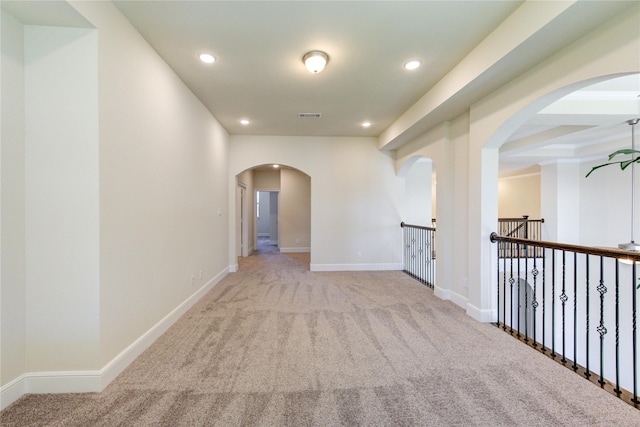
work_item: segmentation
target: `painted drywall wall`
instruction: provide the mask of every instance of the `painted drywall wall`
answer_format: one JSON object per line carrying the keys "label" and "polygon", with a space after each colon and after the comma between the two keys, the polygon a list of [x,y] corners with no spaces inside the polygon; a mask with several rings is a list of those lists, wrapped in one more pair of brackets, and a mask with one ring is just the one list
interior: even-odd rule
{"label": "painted drywall wall", "polygon": [[[375,138],[265,136],[230,136],[230,181],[234,181],[237,173],[249,168],[267,163],[274,163],[295,167],[311,177],[311,269],[355,269],[400,268],[401,258],[401,233],[400,224],[404,207],[404,179],[397,177],[394,172],[393,159],[388,155],[377,150]],[[235,217],[229,229],[235,230]]]}
{"label": "painted drywall wall", "polygon": [[280,236],[280,250],[283,252],[309,252],[311,245],[311,180],[309,176],[294,169],[282,169],[281,174],[280,209],[280,220],[279,224]]}
{"label": "painted drywall wall", "polygon": [[435,214],[431,211],[435,204],[432,200],[432,164],[431,160],[424,159],[417,162],[412,166],[405,176],[405,183],[407,202],[407,207],[404,222],[411,224],[426,226],[431,226],[431,219]]}
{"label": "painted drywall wall", "polygon": [[[580,244],[593,246],[610,247],[616,247],[621,243],[627,243],[632,239],[631,234],[631,170],[622,171],[616,166],[602,168],[592,174],[589,178],[585,178],[591,167],[607,162],[606,157],[581,164],[577,174],[577,179],[579,183]],[[640,242],[640,198],[636,195],[635,202],[634,241]],[[635,186],[636,194],[640,186],[640,173],[635,172]]]}
{"label": "painted drywall wall", "polygon": [[469,209],[476,214],[470,216],[467,243],[469,254],[469,278],[478,278],[478,283],[470,283],[468,313],[480,321],[491,321],[495,319],[495,294],[496,270],[490,266],[495,265],[495,250],[489,238],[496,225],[498,198],[498,148],[510,135],[539,110],[572,91],[612,76],[638,72],[640,68],[640,42],[637,23],[640,15],[640,7],[636,4],[575,42],[476,103],[470,108],[469,149]]}
{"label": "painted drywall wall", "polygon": [[528,215],[530,219],[539,219],[541,214],[540,205],[540,173],[536,174],[531,174],[501,178],[498,182],[498,216],[501,218],[519,218],[524,215]]}
{"label": "painted drywall wall", "polygon": [[228,220],[230,197],[236,191],[228,189],[227,158],[228,135],[211,114],[112,4],[104,2],[73,2],[74,6],[99,32],[100,208],[100,264],[101,364],[108,363],[204,285],[226,273],[229,267]]}
{"label": "painted drywall wall", "polygon": [[257,237],[270,237],[271,233],[270,210],[270,193],[263,191],[256,191],[256,196],[258,208],[257,211],[257,217],[256,221],[257,227]]}
{"label": "painted drywall wall", "polygon": [[99,369],[100,333],[99,236],[98,105],[97,33],[93,29],[25,26],[25,230],[26,240],[26,366],[28,371],[66,371]]}
{"label": "painted drywall wall", "polygon": [[[0,326],[0,387],[14,380],[24,373],[26,356],[25,347],[26,312],[25,289],[25,139],[24,131],[25,115],[24,82],[24,32],[22,23],[0,10],[1,20],[1,84],[0,119],[2,123],[0,141],[0,197],[0,260]],[[1,404],[0,409],[6,405]]]}
{"label": "painted drywall wall", "polygon": [[[256,227],[254,211],[255,199],[254,174],[252,170],[248,170],[243,172],[236,177],[236,181],[237,185],[235,190],[236,194],[235,207],[236,205],[235,214],[237,218],[235,225],[235,233],[233,238],[236,242],[236,257],[245,256],[249,255],[256,247]],[[233,265],[233,271],[237,271],[237,262],[234,258],[232,265]]]}
{"label": "painted drywall wall", "polygon": [[281,176],[280,169],[274,169],[276,168],[267,170],[259,169],[253,170],[254,178],[254,182],[256,190],[267,191],[276,191],[280,189],[281,185]]}

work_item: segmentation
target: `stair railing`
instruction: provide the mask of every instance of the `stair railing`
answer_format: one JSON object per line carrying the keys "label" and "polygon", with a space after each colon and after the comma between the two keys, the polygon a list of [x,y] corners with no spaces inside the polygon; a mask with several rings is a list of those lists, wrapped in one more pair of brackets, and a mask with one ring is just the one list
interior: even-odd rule
{"label": "stair railing", "polygon": [[[598,248],[511,237],[492,233],[491,241],[497,244],[498,258],[497,267],[497,326],[518,339],[576,372],[639,409],[638,391],[639,359],[637,331],[638,264],[640,260],[640,253],[604,248]],[[512,257],[501,257],[509,252]]]}
{"label": "stair railing", "polygon": [[435,282],[435,260],[436,256],[435,245],[435,236],[436,228],[409,224],[402,222],[401,226],[403,230],[403,271],[427,286],[433,289]]}

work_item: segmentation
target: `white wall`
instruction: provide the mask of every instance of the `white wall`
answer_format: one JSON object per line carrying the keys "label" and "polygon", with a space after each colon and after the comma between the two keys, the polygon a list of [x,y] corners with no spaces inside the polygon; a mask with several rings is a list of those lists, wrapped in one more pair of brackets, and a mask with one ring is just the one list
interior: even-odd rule
{"label": "white wall", "polygon": [[3,13],[2,20],[2,284],[2,374],[0,391],[2,408],[25,392],[100,391],[209,288],[230,271],[228,219],[230,198],[228,168],[228,134],[110,2],[74,2],[70,4],[96,28],[24,27]]}
{"label": "white wall", "polygon": [[[404,179],[395,176],[392,158],[376,149],[376,138],[318,137],[230,136],[230,181],[240,172],[251,167],[268,163],[276,163],[293,167],[309,175],[311,180],[311,268],[316,270],[401,268],[401,231],[400,227],[404,206]],[[235,230],[235,226],[232,222],[230,229]]]}
{"label": "white wall", "polygon": [[[1,35],[2,49],[1,64],[0,139],[0,200],[0,253],[1,257],[0,270],[0,387],[24,374],[26,357],[25,348],[26,313],[25,290],[25,146],[24,124],[25,120],[24,65],[24,40],[23,25],[11,16],[1,11]],[[5,406],[4,402],[0,402],[0,409]]]}
{"label": "white wall", "polygon": [[25,30],[25,142],[25,179],[26,279],[26,367],[29,372],[99,369],[100,330],[99,241],[98,92],[97,35],[95,30],[85,29],[27,26]]}
{"label": "white wall", "polygon": [[112,4],[100,2],[78,2],[73,5],[97,28],[99,36],[100,186],[100,203],[101,363],[106,364],[200,288],[211,280],[225,274],[229,266],[227,220],[229,201],[227,166],[227,134],[202,104]]}
{"label": "white wall", "polygon": [[253,172],[255,187],[258,190],[265,191],[269,191],[271,190],[276,191],[280,189],[281,185],[281,174],[280,169],[274,169],[263,170],[259,169],[251,171]]}
{"label": "white wall", "polygon": [[470,252],[468,269],[470,278],[477,278],[477,284],[470,283],[468,313],[480,321],[491,321],[495,319],[494,283],[497,279],[495,270],[491,267],[495,262],[495,249],[489,239],[491,231],[495,231],[497,214],[498,149],[508,137],[539,110],[565,95],[580,88],[616,75],[638,72],[640,65],[640,54],[637,23],[640,12],[637,4],[586,35],[471,106],[470,113],[469,142],[469,208],[475,215],[470,216],[467,242]]}
{"label": "white wall", "polygon": [[431,210],[435,204],[432,200],[432,161],[424,159],[417,162],[412,166],[405,176],[405,180],[407,203],[406,215],[403,221],[409,224],[427,226],[431,227],[431,218],[436,214]]}
{"label": "white wall", "polygon": [[280,215],[280,250],[283,252],[309,252],[311,245],[311,180],[309,176],[294,169],[282,169],[281,174],[281,182],[280,203],[279,207]]}
{"label": "white wall", "polygon": [[[235,214],[237,218],[235,226],[235,234],[233,238],[236,242],[236,257],[245,256],[249,255],[256,248],[256,229],[254,207],[255,209],[255,198],[254,171],[250,170],[246,170],[236,177],[237,186],[235,190],[236,194],[235,207],[236,205]],[[244,206],[245,229],[242,229],[240,222],[240,211],[242,206]],[[241,193],[240,188],[242,185],[245,189],[244,195],[245,201],[241,203]],[[233,271],[237,271],[237,262],[235,258],[231,264]],[[242,239],[244,239],[244,245],[240,244]],[[244,255],[242,252],[242,246],[244,246]]]}
{"label": "white wall", "polygon": [[[593,166],[607,162],[606,158],[583,163],[579,167],[580,197],[579,211],[580,215],[580,244],[593,246],[612,247],[616,248],[620,243],[628,243],[631,239],[631,174],[629,169],[623,171],[616,165],[599,169],[587,178],[585,176]],[[640,198],[637,194],[640,189],[640,168],[636,165],[635,179],[636,201],[634,228],[634,240],[640,243]]]}
{"label": "white wall", "polygon": [[260,191],[256,191],[257,196],[258,210],[258,217],[256,221],[257,234],[258,236],[269,237],[271,229],[270,212],[270,201],[271,197],[269,192]]}
{"label": "white wall", "polygon": [[541,204],[540,173],[500,178],[498,182],[498,214],[500,218],[520,218],[524,215],[528,215],[530,219],[541,219],[540,202]]}

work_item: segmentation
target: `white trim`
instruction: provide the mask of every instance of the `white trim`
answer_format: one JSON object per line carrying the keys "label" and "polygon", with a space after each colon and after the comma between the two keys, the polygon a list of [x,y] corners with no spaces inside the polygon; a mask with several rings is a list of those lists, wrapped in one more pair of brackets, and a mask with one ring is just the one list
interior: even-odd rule
{"label": "white trim", "polygon": [[468,300],[467,298],[455,292],[451,292],[451,296],[450,300],[455,304],[464,309],[467,306]]}
{"label": "white trim", "polygon": [[496,311],[491,309],[487,310],[482,310],[478,308],[470,303],[467,303],[466,308],[466,313],[471,317],[480,322],[488,323],[491,322],[495,322],[496,316]]}
{"label": "white trim", "polygon": [[27,393],[26,376],[23,374],[0,388],[0,410],[4,409],[14,402]]}
{"label": "white trim", "polygon": [[230,272],[233,266],[229,266],[206,283],[119,354],[100,370],[96,371],[73,371],[39,372],[26,373],[0,388],[0,411],[27,393],[71,393],[100,392],[165,332],[186,312]]}
{"label": "white trim", "polygon": [[310,264],[310,271],[379,271],[402,270],[402,263],[377,263],[375,264]]}
{"label": "white trim", "polygon": [[290,247],[288,248],[280,248],[280,252],[283,253],[309,253],[310,251],[310,247]]}
{"label": "white trim", "polygon": [[451,290],[441,288],[435,285],[434,286],[434,295],[443,300],[451,300],[451,296],[452,292]]}
{"label": "white trim", "polygon": [[221,280],[229,273],[227,268],[213,278],[206,284],[199,289],[139,338],[107,364],[102,370],[102,387],[103,389],[123,371],[145,350],[165,332],[185,313],[199,300]]}
{"label": "white trim", "polygon": [[445,289],[434,286],[434,295],[444,300],[450,301],[460,307],[464,309],[466,308],[468,303],[468,299],[460,294],[448,289]]}
{"label": "white trim", "polygon": [[534,172],[530,173],[526,173],[517,175],[511,175],[503,177],[499,177],[499,180],[509,180],[525,178],[535,176],[540,176],[542,172]]}
{"label": "white trim", "polygon": [[238,264],[236,263],[237,264],[233,264],[227,267],[227,269],[229,272],[230,273],[234,273],[238,271]]}

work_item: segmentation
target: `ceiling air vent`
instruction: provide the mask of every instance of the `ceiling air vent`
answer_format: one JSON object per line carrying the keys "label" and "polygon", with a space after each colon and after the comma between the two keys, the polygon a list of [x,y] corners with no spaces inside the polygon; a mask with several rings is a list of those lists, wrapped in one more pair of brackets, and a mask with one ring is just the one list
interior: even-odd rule
{"label": "ceiling air vent", "polygon": [[299,113],[299,118],[321,118],[321,113]]}

